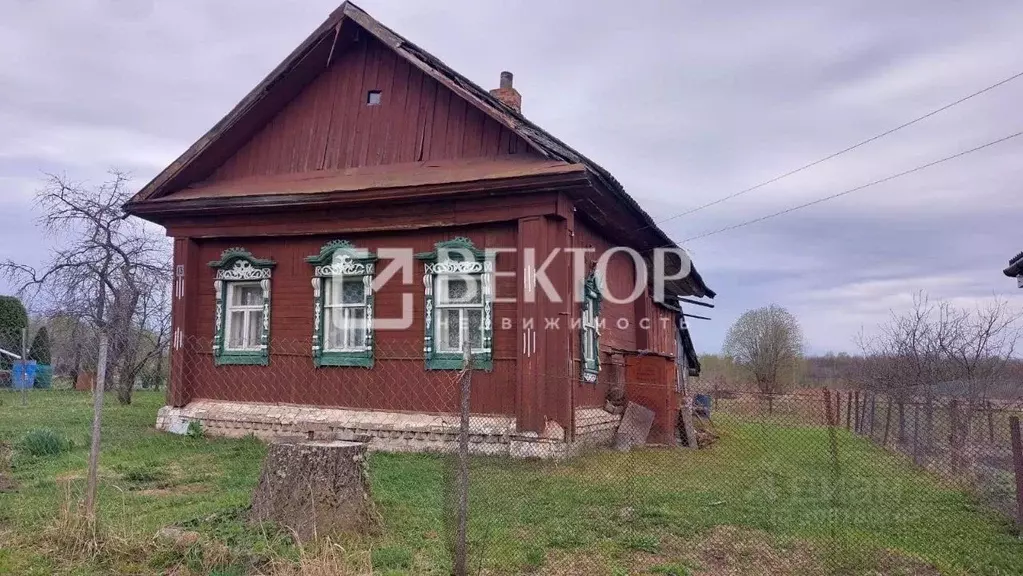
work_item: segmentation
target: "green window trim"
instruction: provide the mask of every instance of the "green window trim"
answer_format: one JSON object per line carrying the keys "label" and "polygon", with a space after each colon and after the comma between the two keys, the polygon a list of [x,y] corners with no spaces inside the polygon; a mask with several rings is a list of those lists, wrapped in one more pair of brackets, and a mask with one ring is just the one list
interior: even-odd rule
{"label": "green window trim", "polygon": [[[600,322],[599,318],[602,299],[601,285],[599,277],[595,273],[591,273],[585,281],[583,288],[581,312],[582,318],[580,325],[580,352],[582,367],[582,379],[589,383],[596,383],[600,368],[600,351],[599,347],[600,329]],[[591,357],[587,357],[588,344],[593,353]],[[587,316],[592,317],[591,321],[587,322]]]}
{"label": "green window trim", "polygon": [[444,352],[436,350],[437,307],[436,280],[445,275],[471,275],[480,277],[482,315],[481,315],[482,346],[473,351],[473,367],[491,372],[493,368],[493,314],[495,253],[478,249],[467,237],[457,237],[451,240],[436,243],[434,251],[417,254],[416,258],[425,262],[424,286],[425,292],[424,354],[426,370],[454,370],[463,368],[463,352]]}
{"label": "green window trim", "polygon": [[[216,270],[214,283],[215,305],[215,314],[213,352],[215,365],[261,365],[265,366],[269,364],[269,349],[271,302],[271,285],[272,271],[276,264],[273,260],[257,258],[243,248],[229,248],[223,252],[219,260],[209,262],[208,266]],[[262,324],[260,328],[258,349],[234,350],[227,347],[226,327],[229,322],[230,304],[229,299],[232,285],[244,283],[249,284],[258,283],[263,295],[262,314]]]}
{"label": "green window trim", "polygon": [[[309,256],[304,260],[315,267],[312,282],[314,302],[314,322],[312,346],[313,363],[317,367],[355,367],[372,368],[374,364],[374,337],[373,326],[374,296],[372,284],[377,256],[364,249],[357,249],[349,241],[337,240],[325,244],[317,255]],[[360,349],[346,350],[331,350],[326,348],[327,341],[326,337],[328,305],[326,301],[327,295],[327,281],[337,278],[359,278],[363,282],[364,292],[364,312],[365,324],[363,345]]]}

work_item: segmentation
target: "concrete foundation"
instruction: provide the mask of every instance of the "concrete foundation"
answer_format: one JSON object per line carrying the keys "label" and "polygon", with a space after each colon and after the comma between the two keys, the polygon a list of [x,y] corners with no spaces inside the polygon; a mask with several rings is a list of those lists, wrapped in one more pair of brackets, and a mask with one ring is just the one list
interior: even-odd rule
{"label": "concrete foundation", "polygon": [[[185,435],[192,421],[201,424],[203,433],[216,436],[237,437],[252,435],[268,440],[275,437],[301,435],[311,439],[354,440],[367,442],[370,450],[393,452],[430,452],[451,453],[457,450],[460,419],[456,414],[424,414],[358,410],[309,406],[206,400],[198,400],[180,408],[165,406],[158,413],[156,426],[160,430]],[[555,422],[549,422],[543,435],[530,432],[517,432],[514,417],[474,415],[470,420],[470,453],[475,454],[548,459],[566,457],[583,448],[611,444],[620,418],[595,407],[576,411],[576,442],[566,442],[564,429]]]}

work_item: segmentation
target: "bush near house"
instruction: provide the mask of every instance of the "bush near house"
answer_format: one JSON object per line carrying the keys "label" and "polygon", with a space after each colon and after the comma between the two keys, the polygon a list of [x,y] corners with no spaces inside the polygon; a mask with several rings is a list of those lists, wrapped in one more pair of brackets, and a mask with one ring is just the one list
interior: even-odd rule
{"label": "bush near house", "polygon": [[35,387],[40,388],[50,388],[52,384],[52,365],[51,342],[47,328],[43,326],[36,333],[32,341],[29,351],[29,360],[34,360],[37,364],[37,369]]}
{"label": "bush near house", "polygon": [[[26,308],[18,298],[13,296],[0,296],[0,348],[17,354],[21,353],[22,330],[28,327],[29,321]],[[0,371],[11,371],[13,359],[5,354],[0,354]],[[0,386],[10,386],[9,373],[4,373],[0,382]]]}

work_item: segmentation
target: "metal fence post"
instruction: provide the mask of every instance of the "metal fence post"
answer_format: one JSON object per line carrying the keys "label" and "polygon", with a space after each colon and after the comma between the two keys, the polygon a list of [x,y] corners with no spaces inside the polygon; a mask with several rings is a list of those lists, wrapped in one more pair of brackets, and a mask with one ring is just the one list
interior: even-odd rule
{"label": "metal fence post", "polygon": [[1010,419],[1010,430],[1016,488],[1016,523],[1019,530],[1023,531],[1023,440],[1021,440],[1020,423],[1019,417],[1013,415]]}
{"label": "metal fence post", "polygon": [[27,407],[28,393],[27,387],[28,383],[28,373],[27,328],[22,328],[22,346],[21,367],[22,365],[21,376],[22,380],[21,385],[22,390],[21,397],[21,403],[22,407]]}
{"label": "metal fence post", "polygon": [[463,369],[459,375],[460,385],[460,425],[458,449],[458,514],[454,574],[458,576],[467,576],[467,550],[469,474],[468,467],[468,453],[470,414],[470,402],[472,363],[471,345],[467,341],[463,346]]}

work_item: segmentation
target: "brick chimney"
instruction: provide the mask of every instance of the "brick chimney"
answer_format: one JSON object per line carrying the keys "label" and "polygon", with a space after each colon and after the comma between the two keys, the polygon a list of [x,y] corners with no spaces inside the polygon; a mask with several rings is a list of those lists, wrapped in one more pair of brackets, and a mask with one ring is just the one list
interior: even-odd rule
{"label": "brick chimney", "polygon": [[498,99],[508,106],[521,113],[521,96],[519,92],[513,88],[513,73],[506,71],[502,71],[500,77],[500,88],[490,90],[490,94]]}

